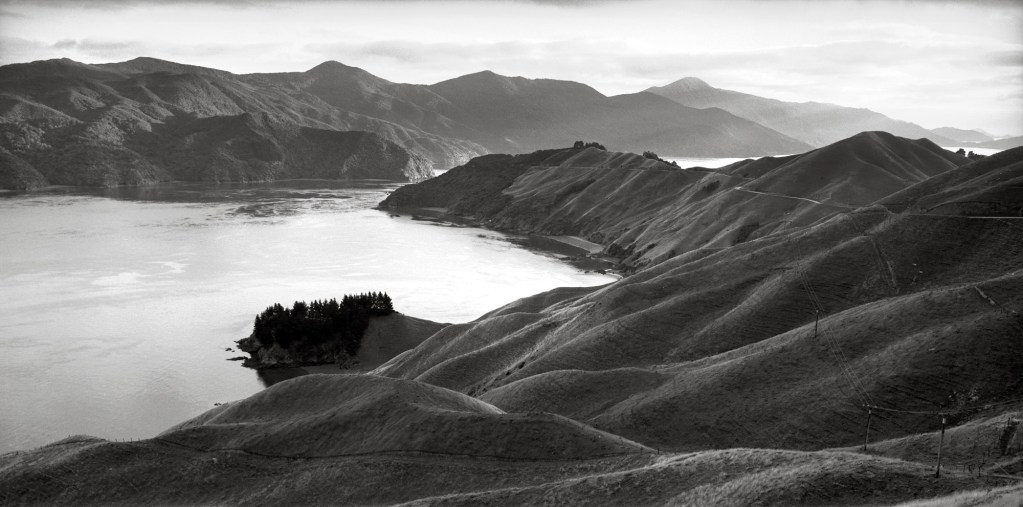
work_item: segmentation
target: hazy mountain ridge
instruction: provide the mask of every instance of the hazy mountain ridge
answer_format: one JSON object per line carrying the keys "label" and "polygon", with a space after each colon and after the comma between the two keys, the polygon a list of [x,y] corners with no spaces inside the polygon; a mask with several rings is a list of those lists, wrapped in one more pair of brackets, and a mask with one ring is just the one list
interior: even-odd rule
{"label": "hazy mountain ridge", "polygon": [[951,127],[941,127],[930,130],[939,135],[957,142],[981,143],[995,140],[990,135],[978,130],[970,130]]}
{"label": "hazy mountain ridge", "polygon": [[[700,210],[749,208],[750,218],[788,212],[805,220],[713,248],[693,248],[649,263],[630,276],[603,287],[557,289],[513,302],[470,323],[450,325],[365,376],[308,376],[284,382],[244,400],[215,408],[152,439],[124,443],[78,436],[30,451],[0,456],[0,497],[13,503],[198,503],[506,504],[679,503],[704,505],[889,504],[1010,483],[996,475],[1023,472],[1023,438],[1005,422],[1023,416],[1023,319],[1022,237],[1019,227],[1023,147],[973,162],[935,150],[933,143],[867,133],[804,155],[741,162],[723,170],[682,170],[638,155],[590,149],[552,150],[519,156],[488,155],[394,195],[394,200],[500,216],[506,208],[532,228],[545,223],[543,213],[561,214],[566,233],[595,221],[661,211],[693,230],[718,227]],[[867,206],[847,208],[778,195],[752,194],[739,188],[761,180],[775,191],[849,187],[864,199],[892,188]],[[855,179],[869,178],[875,169],[898,176],[879,186],[844,182],[847,172],[830,165],[843,156]],[[1018,486],[967,494],[968,501],[1017,499],[1023,491]],[[949,416],[942,478],[933,477],[941,415]],[[809,188],[789,185],[785,172],[823,176]],[[875,406],[867,452],[861,452],[867,404]],[[633,190],[659,185],[665,194],[632,201]],[[698,204],[728,193],[743,198],[712,208]]]}
{"label": "hazy mountain ridge", "polygon": [[958,142],[935,131],[931,131],[912,123],[893,119],[868,109],[847,107],[831,104],[811,102],[787,102],[714,87],[697,78],[688,77],[664,86],[648,88],[648,92],[660,95],[683,105],[698,108],[718,107],[736,115],[753,121],[816,147],[820,147],[864,131],[883,131],[907,138],[927,138],[941,146],[955,146]]}
{"label": "hazy mountain ridge", "polygon": [[986,148],[991,149],[1006,150],[1017,147],[1023,146],[1023,136],[1012,137],[976,143],[961,143],[959,144],[965,147]]}
{"label": "hazy mountain ridge", "polygon": [[640,98],[629,96],[606,97],[587,85],[569,81],[502,76],[490,71],[483,71],[428,85],[398,84],[382,79],[363,70],[336,62],[327,62],[303,73],[258,74],[259,79],[298,89],[316,96],[332,106],[454,139],[464,139],[481,145],[493,153],[524,153],[570,143],[581,138],[600,139],[618,149],[636,151],[652,150],[666,154],[686,154],[693,156],[774,154],[802,151],[806,145],[770,130],[723,112],[697,111],[650,96]]}

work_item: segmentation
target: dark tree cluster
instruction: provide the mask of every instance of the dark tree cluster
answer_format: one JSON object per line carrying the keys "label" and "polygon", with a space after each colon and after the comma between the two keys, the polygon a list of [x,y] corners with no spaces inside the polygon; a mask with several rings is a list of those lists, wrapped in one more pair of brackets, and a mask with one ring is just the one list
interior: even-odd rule
{"label": "dark tree cluster", "polygon": [[579,140],[574,143],[573,148],[578,149],[582,149],[592,147],[605,151],[607,151],[605,147],[601,144],[597,142],[591,142],[587,143],[583,141]]}
{"label": "dark tree cluster", "polygon": [[394,310],[391,298],[385,293],[370,292],[365,294],[345,295],[340,302],[335,299],[321,301],[315,300],[308,304],[298,300],[289,309],[277,303],[256,316],[252,335],[263,348],[276,344],[285,349],[297,349],[302,347],[329,344],[338,347],[350,356],[354,356],[357,352],[363,335],[371,317],[391,314]]}
{"label": "dark tree cluster", "polygon": [[670,162],[659,157],[655,152],[651,151],[644,151],[642,155],[645,158],[659,161],[666,164],[673,166],[677,168],[679,167],[678,163],[675,161]]}
{"label": "dark tree cluster", "polygon": [[972,160],[978,160],[983,158],[986,156],[970,151],[967,153],[965,149],[961,148],[955,152],[960,156],[964,156]]}

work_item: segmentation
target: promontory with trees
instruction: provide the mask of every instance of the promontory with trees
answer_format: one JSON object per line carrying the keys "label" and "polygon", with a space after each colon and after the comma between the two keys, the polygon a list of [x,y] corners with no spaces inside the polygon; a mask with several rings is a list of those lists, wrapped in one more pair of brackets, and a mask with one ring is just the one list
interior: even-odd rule
{"label": "promontory with trees", "polygon": [[309,302],[297,301],[289,308],[277,303],[271,306],[255,317],[252,335],[238,341],[239,349],[251,355],[242,365],[253,368],[286,367],[315,364],[334,363],[344,367],[357,355],[364,334],[372,318],[394,314],[392,300],[386,293],[371,292],[344,296],[339,303],[336,299]]}

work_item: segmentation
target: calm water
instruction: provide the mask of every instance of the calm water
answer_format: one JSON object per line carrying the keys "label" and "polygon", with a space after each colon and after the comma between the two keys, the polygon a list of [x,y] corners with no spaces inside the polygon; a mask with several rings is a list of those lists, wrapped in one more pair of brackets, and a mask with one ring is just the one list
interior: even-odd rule
{"label": "calm water", "polygon": [[109,438],[145,438],[211,408],[213,404],[242,398],[264,388],[255,372],[226,359],[240,354],[225,350],[250,332],[254,315],[272,303],[338,297],[347,292],[387,291],[401,313],[443,322],[466,322],[517,298],[559,286],[601,285],[614,278],[583,272],[555,258],[514,246],[505,235],[483,230],[439,224],[371,209],[395,186],[369,184],[346,188],[324,182],[296,182],[267,186],[173,186],[88,193],[50,193],[0,197],[0,452],[34,447],[77,433]]}
{"label": "calm water", "polygon": [[665,160],[677,162],[681,168],[699,167],[715,169],[749,158],[760,158],[760,157],[730,158],[708,158],[686,157],[665,157]]}

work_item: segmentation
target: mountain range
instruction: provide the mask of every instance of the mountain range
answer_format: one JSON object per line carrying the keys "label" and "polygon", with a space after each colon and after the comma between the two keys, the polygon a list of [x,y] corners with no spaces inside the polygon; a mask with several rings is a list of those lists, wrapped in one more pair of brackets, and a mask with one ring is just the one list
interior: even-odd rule
{"label": "mountain range", "polygon": [[882,130],[910,138],[928,138],[941,145],[963,144],[966,139],[993,142],[978,131],[942,130],[947,136],[867,110],[814,103],[789,103],[711,87],[697,78],[686,78],[664,87],[610,97],[578,82],[503,76],[485,71],[427,85],[393,83],[361,69],[330,61],[304,72],[240,74],[148,58],[108,64],[84,64],[65,59],[0,66],[0,187],[21,189],[53,184],[113,186],[145,184],[161,181],[262,181],[285,178],[346,178],[373,177],[414,181],[429,177],[431,168],[450,168],[487,152],[517,154],[593,139],[620,151],[652,151],[668,157],[758,156],[804,152],[863,131]]}
{"label": "mountain range", "polygon": [[1017,476],[1023,472],[1023,272],[1019,261],[1023,256],[1023,147],[971,161],[926,141],[867,131],[804,154],[742,161],[719,169],[678,167],[654,158],[590,146],[478,157],[437,177],[397,189],[380,206],[395,213],[427,206],[506,232],[582,236],[619,261],[626,276],[606,286],[556,289],[508,303],[469,323],[448,325],[364,375],[311,375],[279,383],[254,396],[214,408],[151,439],[122,443],[78,435],[37,449],[0,456],[0,498],[13,503],[258,503],[464,505],[499,504],[871,505],[918,501],[912,505],[1014,505],[1023,495]]}

